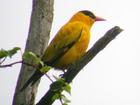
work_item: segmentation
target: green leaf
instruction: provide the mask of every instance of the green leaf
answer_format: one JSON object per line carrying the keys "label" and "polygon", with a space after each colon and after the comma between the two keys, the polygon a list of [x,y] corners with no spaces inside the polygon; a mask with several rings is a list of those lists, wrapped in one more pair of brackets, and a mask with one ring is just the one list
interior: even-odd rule
{"label": "green leaf", "polygon": [[19,47],[15,47],[12,49],[7,51],[8,53],[8,55],[10,58],[17,53],[18,50],[19,52],[20,48]]}
{"label": "green leaf", "polygon": [[57,78],[56,76],[57,81],[52,85],[53,90],[56,91],[59,89],[63,90],[70,94],[71,94],[71,86],[67,83],[65,82],[63,78]]}
{"label": "green leaf", "polygon": [[47,66],[44,66],[39,70],[43,73],[47,73],[51,68],[52,67],[45,65]]}
{"label": "green leaf", "polygon": [[61,94],[62,91],[65,91],[70,94],[71,92],[71,88],[69,84],[65,82],[66,81],[62,78],[57,79],[59,78],[55,78],[58,80],[52,84],[51,85],[52,92],[53,91],[56,93],[53,98],[53,99],[57,99],[62,98],[63,102],[64,100],[64,105],[68,105],[66,104],[70,102],[70,101],[71,100],[67,99],[65,95]]}
{"label": "green leaf", "polygon": [[22,57],[24,58],[22,59],[27,59],[34,58],[35,60],[36,56],[33,52],[29,51],[27,52],[25,52]]}
{"label": "green leaf", "polygon": [[60,98],[60,94],[58,93],[56,93],[52,98],[52,100],[55,100]]}
{"label": "green leaf", "polygon": [[62,105],[69,105],[67,103],[63,103]]}
{"label": "green leaf", "polygon": [[63,88],[67,93],[71,94],[71,86],[69,84],[65,83],[65,86]]}
{"label": "green leaf", "polygon": [[17,53],[18,49],[19,50],[21,49],[19,47],[15,47],[9,50],[7,50],[1,49],[0,52],[0,59],[6,57],[10,57],[10,58]]}
{"label": "green leaf", "polygon": [[26,52],[25,52],[22,57],[25,62],[29,62],[33,64],[34,65],[36,65],[41,64],[43,66],[44,65],[40,58],[36,56],[36,54],[30,51]]}
{"label": "green leaf", "polygon": [[60,92],[63,91],[63,87],[65,86],[65,82],[64,79],[61,78],[55,82],[52,84],[51,83],[51,87],[52,91],[56,92]]}
{"label": "green leaf", "polygon": [[6,57],[7,57],[8,53],[6,50],[2,49],[0,51],[0,59]]}

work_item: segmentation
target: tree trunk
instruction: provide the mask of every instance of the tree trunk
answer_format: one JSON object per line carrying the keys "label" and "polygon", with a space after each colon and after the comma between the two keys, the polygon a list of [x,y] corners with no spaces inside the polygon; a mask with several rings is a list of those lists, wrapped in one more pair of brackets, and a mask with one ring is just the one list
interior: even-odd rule
{"label": "tree trunk", "polygon": [[[31,18],[30,27],[27,41],[25,51],[31,51],[38,55],[39,56],[43,55],[44,49],[46,48],[49,38],[49,36],[51,28],[53,17],[53,8],[54,0],[33,0],[33,6]],[[13,101],[13,105],[34,105],[36,95],[39,82],[34,85],[35,86],[29,87],[22,92],[19,91],[23,85],[29,78],[33,73],[34,71],[32,67],[27,66],[23,64],[21,68],[21,69],[18,80],[15,92]]]}

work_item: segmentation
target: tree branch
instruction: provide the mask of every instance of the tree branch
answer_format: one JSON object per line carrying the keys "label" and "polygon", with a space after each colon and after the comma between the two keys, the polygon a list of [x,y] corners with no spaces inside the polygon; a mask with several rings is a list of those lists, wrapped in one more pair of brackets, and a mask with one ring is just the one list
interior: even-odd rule
{"label": "tree branch", "polygon": [[3,65],[0,65],[0,68],[10,67],[16,64],[21,63],[23,62],[21,61],[17,61],[15,62]]}
{"label": "tree branch", "polygon": [[[108,43],[109,45],[109,42],[113,40],[119,33],[123,31],[120,27],[116,26],[114,27],[108,31],[107,32],[104,36],[99,39],[93,46],[80,60],[73,64],[69,66],[69,67],[66,73],[65,72],[62,78],[65,80],[66,83],[71,83],[71,82],[84,66],[90,62],[101,50],[105,48]],[[53,91],[54,89],[53,84],[54,86],[57,82],[57,81],[53,83],[52,83],[49,90],[48,91],[36,105],[52,105],[52,103],[57,99],[53,99],[53,97],[57,94],[62,92],[63,90],[63,89],[59,87],[57,90],[58,91]]]}
{"label": "tree branch", "polygon": [[68,68],[68,72],[65,73],[63,77],[66,81],[66,82],[70,83],[73,79],[85,65],[89,63],[97,54],[107,46],[107,43],[108,45],[110,41],[111,42],[119,33],[123,31],[123,29],[119,28],[121,27],[116,26],[106,32],[104,36],[99,39],[92,47],[82,58],[83,59],[81,59],[77,62],[72,65]]}
{"label": "tree branch", "polygon": [[[31,0],[33,1],[32,6],[32,12],[31,16],[30,25],[28,36],[26,44],[25,52],[30,51],[34,53],[40,57],[42,56],[49,40],[49,37],[52,24],[53,16],[53,10],[54,0]],[[35,71],[33,68],[23,64],[20,71],[19,76],[16,87],[14,96],[12,105],[34,105],[36,95],[39,82],[40,81],[36,82],[36,84],[35,85],[27,87],[23,92],[18,92],[25,83],[31,76]]]}
{"label": "tree branch", "polygon": [[21,63],[26,65],[29,66],[34,67],[32,68],[37,68],[37,66],[23,61],[24,60],[20,60],[20,61],[13,62],[8,64],[0,65],[0,68],[10,67],[16,64],[17,64]]}

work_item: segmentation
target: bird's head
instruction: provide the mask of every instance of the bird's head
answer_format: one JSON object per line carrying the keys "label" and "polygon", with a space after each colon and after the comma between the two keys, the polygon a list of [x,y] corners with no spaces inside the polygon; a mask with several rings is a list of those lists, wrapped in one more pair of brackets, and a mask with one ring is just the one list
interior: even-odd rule
{"label": "bird's head", "polygon": [[84,10],[77,12],[71,19],[70,21],[79,21],[83,22],[91,27],[94,23],[95,22],[100,21],[104,21],[106,20],[102,18],[94,15],[91,11],[87,10]]}

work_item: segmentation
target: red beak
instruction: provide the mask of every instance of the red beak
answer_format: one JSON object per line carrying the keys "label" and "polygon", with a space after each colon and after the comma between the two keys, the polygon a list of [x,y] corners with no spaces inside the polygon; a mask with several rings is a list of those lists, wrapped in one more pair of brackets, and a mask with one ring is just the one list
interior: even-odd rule
{"label": "red beak", "polygon": [[106,19],[96,16],[95,22],[96,21],[106,21]]}

